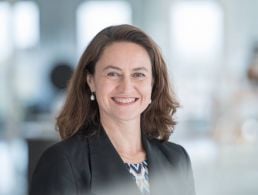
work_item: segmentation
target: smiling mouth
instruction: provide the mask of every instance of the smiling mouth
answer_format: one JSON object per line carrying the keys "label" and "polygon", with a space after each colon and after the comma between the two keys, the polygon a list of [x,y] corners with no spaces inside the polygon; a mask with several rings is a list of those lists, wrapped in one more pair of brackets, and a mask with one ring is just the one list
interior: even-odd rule
{"label": "smiling mouth", "polygon": [[122,97],[124,98],[118,97],[120,98],[116,97],[112,97],[112,100],[117,103],[120,104],[130,104],[135,102],[140,98],[136,98],[130,97],[126,98]]}

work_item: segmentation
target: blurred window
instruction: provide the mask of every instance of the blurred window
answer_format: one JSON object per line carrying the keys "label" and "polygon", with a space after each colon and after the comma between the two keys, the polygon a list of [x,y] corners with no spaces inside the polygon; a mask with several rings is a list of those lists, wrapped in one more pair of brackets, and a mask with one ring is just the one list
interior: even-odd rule
{"label": "blurred window", "polygon": [[77,14],[77,39],[79,54],[82,52],[92,38],[101,30],[106,27],[110,25],[122,24],[124,23],[131,24],[131,8],[129,3],[125,1],[88,1],[83,3],[78,7]]}
{"label": "blurred window", "polygon": [[38,43],[39,39],[39,11],[38,7],[36,3],[31,1],[21,1],[14,4],[13,14],[14,30],[14,40],[16,47],[20,49],[24,49],[29,48],[34,46]]}
{"label": "blurred window", "polygon": [[0,2],[0,22],[1,26],[0,31],[1,36],[0,37],[0,62],[6,59],[11,53],[13,48],[22,49],[26,49],[34,46],[38,43],[39,39],[39,11],[38,7],[36,3],[32,1],[21,1],[11,4],[8,2]]}
{"label": "blurred window", "polygon": [[173,61],[175,65],[174,70],[175,74],[174,75],[175,84],[180,102],[184,106],[184,111],[179,112],[179,120],[185,121],[186,129],[190,128],[201,133],[207,132],[210,128],[212,116],[214,112],[214,103],[213,92],[215,85],[214,84],[217,80],[217,70],[220,65],[220,61],[223,49],[223,10],[220,4],[216,1],[205,1],[193,0],[191,1],[177,1],[172,4],[170,16],[171,22],[171,46],[173,53]]}
{"label": "blurred window", "polygon": [[23,176],[27,175],[28,159],[28,150],[27,145],[23,140],[17,139],[9,139],[6,141],[0,140],[0,171],[1,175],[0,180],[0,194],[3,195],[3,194],[8,195],[15,194],[17,195],[26,194],[27,188],[27,179]]}
{"label": "blurred window", "polygon": [[218,3],[213,1],[184,1],[173,4],[171,11],[171,19],[172,45],[176,53],[179,58],[191,60],[195,59],[199,60],[202,59],[210,59],[210,57],[215,57],[216,53],[219,52],[222,40],[223,16],[222,10]]}
{"label": "blurred window", "polygon": [[11,8],[8,2],[0,2],[0,26],[1,24],[0,33],[0,62],[5,59],[10,55],[11,51],[10,39],[11,39],[9,31],[10,27],[10,20]]}

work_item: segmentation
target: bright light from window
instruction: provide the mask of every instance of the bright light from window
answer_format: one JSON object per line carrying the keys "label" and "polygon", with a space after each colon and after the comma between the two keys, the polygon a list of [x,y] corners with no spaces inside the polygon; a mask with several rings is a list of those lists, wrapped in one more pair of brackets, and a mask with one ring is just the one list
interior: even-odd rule
{"label": "bright light from window", "polygon": [[34,2],[30,1],[22,1],[24,2],[19,2],[15,3],[14,8],[13,16],[14,26],[14,38],[15,44],[18,48],[23,49],[35,46],[38,43],[39,39],[39,11],[37,6]]}
{"label": "bright light from window", "polygon": [[2,140],[0,140],[0,163],[1,161],[0,171],[1,175],[0,180],[0,194],[25,194],[24,192],[26,188],[24,184],[26,184],[26,178],[24,177],[27,172],[28,162],[28,150],[27,145],[24,141],[17,139],[9,139],[7,142]]}
{"label": "bright light from window", "polygon": [[15,170],[13,168],[13,164],[11,161],[8,149],[9,149],[7,144],[1,141],[0,144],[0,158],[1,164],[0,168],[1,174],[3,174],[6,176],[4,177],[0,177],[0,193],[3,194],[8,194],[9,191],[9,194],[11,190],[10,189],[14,187]]}
{"label": "bright light from window", "polygon": [[179,2],[173,5],[171,12],[172,23],[171,27],[171,31],[173,36],[172,41],[172,45],[175,49],[175,51],[180,57],[193,59],[194,58],[209,58],[214,56],[219,49],[221,44],[222,34],[222,10],[216,2],[190,2]]}
{"label": "bright light from window", "polygon": [[79,51],[80,54],[90,41],[99,31],[108,26],[113,25],[127,23],[131,23],[131,9],[130,5],[126,2],[118,1],[90,1],[84,3],[79,6],[77,13],[77,35]]}
{"label": "bright light from window", "polygon": [[9,3],[5,2],[0,2],[0,27],[1,25],[0,32],[0,62],[5,59],[10,55],[11,51],[11,43],[10,45],[11,36],[9,32],[10,26],[10,21],[11,9]]}

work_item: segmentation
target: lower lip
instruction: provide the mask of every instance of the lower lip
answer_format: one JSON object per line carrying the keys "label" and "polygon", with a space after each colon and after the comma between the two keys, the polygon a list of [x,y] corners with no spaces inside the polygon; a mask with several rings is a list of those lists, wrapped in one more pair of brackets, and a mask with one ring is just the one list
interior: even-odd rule
{"label": "lower lip", "polygon": [[136,99],[136,100],[132,102],[124,103],[116,101],[112,98],[112,99],[116,104],[121,105],[126,105],[124,106],[133,104],[138,101],[138,99]]}

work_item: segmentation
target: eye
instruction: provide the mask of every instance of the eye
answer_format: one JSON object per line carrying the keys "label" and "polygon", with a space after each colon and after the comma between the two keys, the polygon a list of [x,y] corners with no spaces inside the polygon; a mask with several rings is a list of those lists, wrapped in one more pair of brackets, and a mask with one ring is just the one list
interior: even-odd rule
{"label": "eye", "polygon": [[111,78],[116,78],[122,75],[118,74],[120,73],[114,72],[109,72],[108,71],[107,76]]}
{"label": "eye", "polygon": [[143,73],[139,72],[135,72],[134,74],[133,72],[133,76],[132,74],[133,78],[137,78],[141,79],[145,78],[146,75]]}

